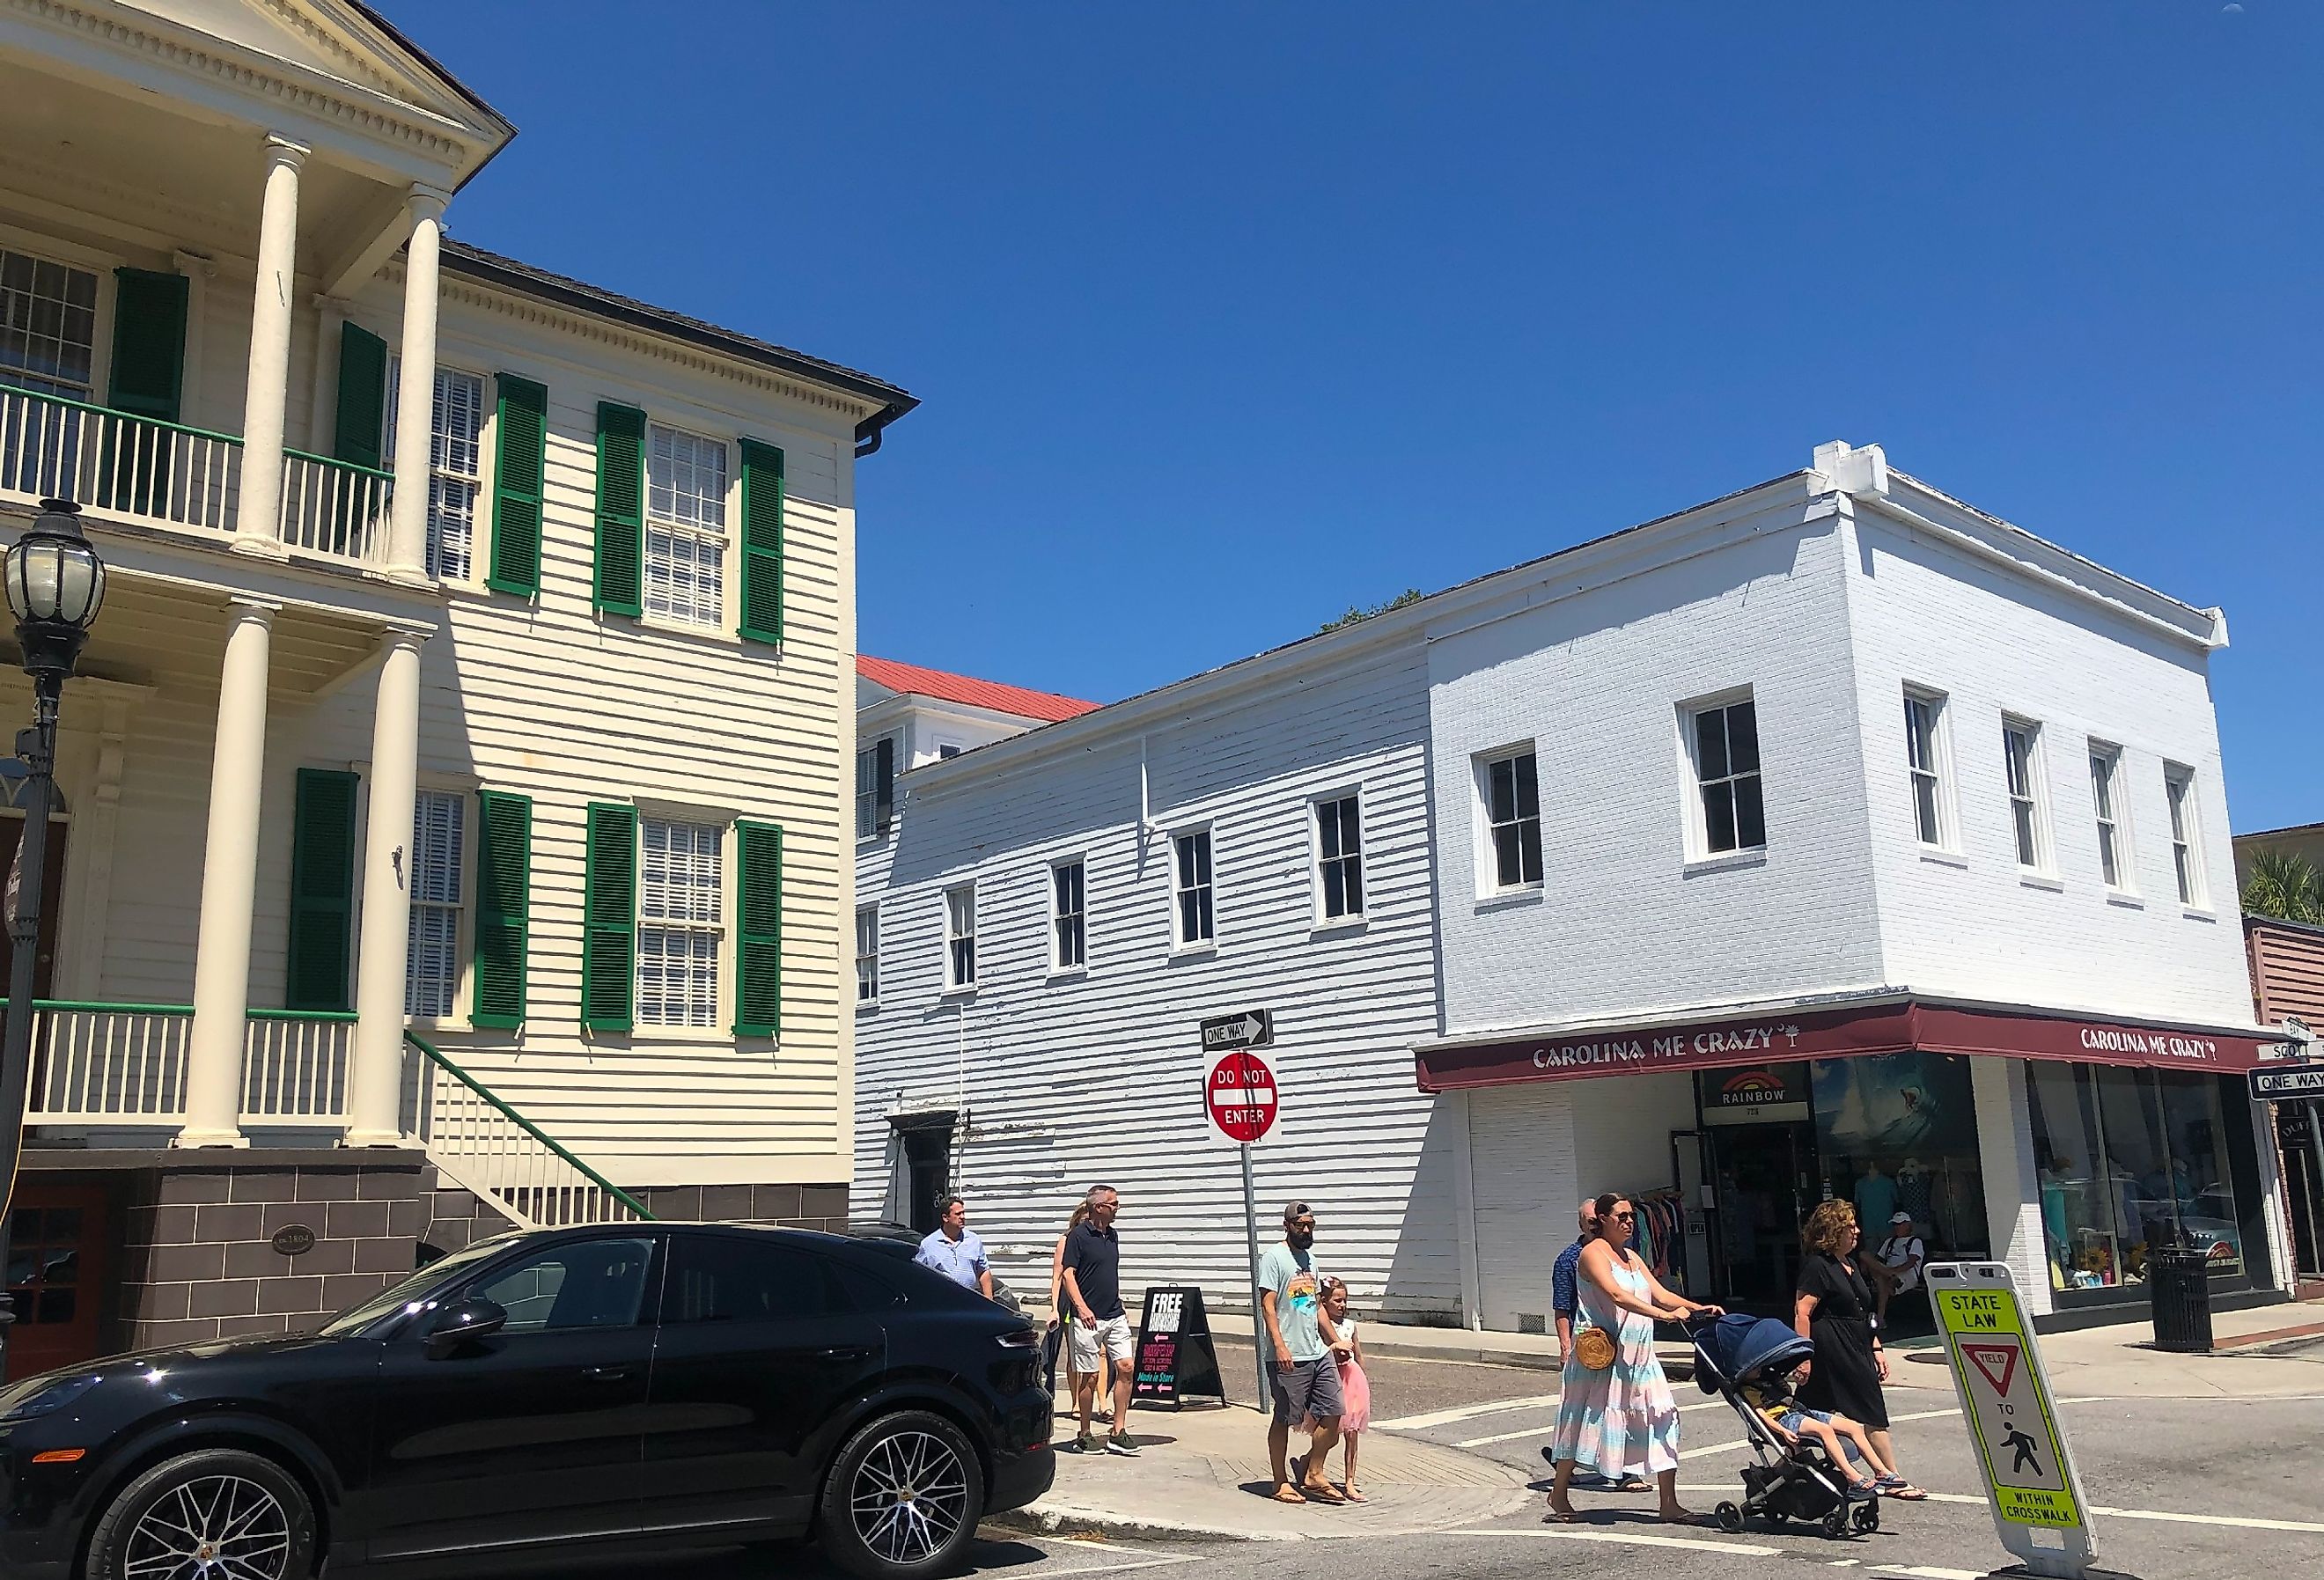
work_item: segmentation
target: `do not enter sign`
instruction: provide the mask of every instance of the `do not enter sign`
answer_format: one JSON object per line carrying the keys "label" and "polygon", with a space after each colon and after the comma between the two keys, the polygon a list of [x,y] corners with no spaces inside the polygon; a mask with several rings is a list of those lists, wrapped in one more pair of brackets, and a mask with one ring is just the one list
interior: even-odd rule
{"label": "do not enter sign", "polygon": [[1245,1049],[1224,1054],[1212,1067],[1206,1087],[1206,1107],[1211,1121],[1228,1140],[1246,1144],[1259,1141],[1270,1131],[1277,1113],[1277,1095],[1275,1078],[1268,1065],[1257,1055]]}

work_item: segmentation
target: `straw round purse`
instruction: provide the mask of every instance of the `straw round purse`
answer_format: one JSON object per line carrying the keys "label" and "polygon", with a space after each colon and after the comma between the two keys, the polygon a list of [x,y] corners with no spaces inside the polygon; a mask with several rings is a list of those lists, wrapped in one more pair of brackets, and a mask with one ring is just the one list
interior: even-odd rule
{"label": "straw round purse", "polygon": [[1592,1371],[1605,1370],[1614,1363],[1618,1353],[1614,1340],[1604,1329],[1593,1326],[1584,1329],[1576,1335],[1574,1343],[1575,1358],[1585,1369]]}

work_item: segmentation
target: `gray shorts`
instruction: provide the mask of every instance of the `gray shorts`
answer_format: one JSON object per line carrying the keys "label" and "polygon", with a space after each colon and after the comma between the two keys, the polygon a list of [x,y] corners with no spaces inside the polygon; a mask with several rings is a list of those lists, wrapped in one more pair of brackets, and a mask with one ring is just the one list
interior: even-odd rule
{"label": "gray shorts", "polygon": [[1308,1419],[1335,1423],[1345,1410],[1337,1362],[1327,1356],[1319,1360],[1295,1362],[1288,1370],[1270,1365],[1274,1402],[1274,1421],[1292,1425]]}

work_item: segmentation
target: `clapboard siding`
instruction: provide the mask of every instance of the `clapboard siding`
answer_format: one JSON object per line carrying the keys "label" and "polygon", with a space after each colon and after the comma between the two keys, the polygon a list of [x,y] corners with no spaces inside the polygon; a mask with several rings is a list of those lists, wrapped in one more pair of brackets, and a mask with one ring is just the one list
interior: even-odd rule
{"label": "clapboard siding", "polygon": [[[448,592],[439,630],[421,649],[421,781],[526,794],[534,801],[527,1021],[519,1033],[439,1026],[427,1034],[546,1130],[624,1184],[839,1182],[847,1169],[851,902],[853,584],[851,414],[784,397],[753,376],[724,377],[698,358],[653,358],[448,293],[442,306],[439,364],[533,378],[549,391],[540,596],[527,601],[482,588],[491,541],[489,489],[479,505],[475,584]],[[583,826],[589,801],[637,799],[709,820],[760,819],[783,827],[782,1020],[779,1039],[732,1036],[733,836],[724,840],[729,919],[721,977],[729,1009],[715,1031],[585,1034],[579,1025]],[[620,400],[706,434],[779,445],[786,459],[785,642],[779,649],[719,631],[676,630],[593,609],[595,406]],[[100,992],[109,999],[184,1003],[190,996],[224,614],[208,605],[188,610],[183,661],[134,713],[124,758]],[[363,674],[317,703],[284,683],[298,626],[289,615],[276,622],[277,695],[270,714],[252,973],[253,1003],[282,1003],[292,782],[300,765],[344,767],[370,759],[375,679]],[[250,284],[224,271],[206,286],[194,420],[239,430]],[[307,309],[295,323],[290,442],[328,451],[330,394],[311,381],[336,360],[331,321]],[[392,272],[349,305],[350,317],[394,342],[401,293]],[[739,520],[730,508],[725,572],[729,611],[739,614]]]}
{"label": "clapboard siding", "polygon": [[[1140,739],[1111,735],[1076,753],[988,774],[908,776],[894,834],[859,850],[860,892],[881,903],[881,1006],[858,1017],[854,1213],[876,1214],[886,1192],[889,1112],[959,1103],[970,1116],[959,1148],[958,1186],[1008,1276],[1044,1288],[1048,1248],[1081,1192],[1101,1181],[1122,1190],[1127,1282],[1199,1281],[1227,1305],[1245,1300],[1239,1161],[1204,1117],[1200,1018],[1259,1005],[1276,1012],[1282,1120],[1254,1157],[1263,1219],[1293,1197],[1313,1200],[1324,1220],[1320,1252],[1364,1298],[1421,1316],[1458,1311],[1450,1173],[1432,1129],[1434,1104],[1412,1088],[1409,1044],[1436,1025],[1426,803],[1425,665],[1415,641],[1338,672],[1145,737],[1154,834],[1139,834]],[[1314,795],[1360,788],[1368,919],[1360,932],[1314,932],[1309,809]],[[1213,829],[1217,948],[1212,955],[1172,954],[1169,831],[1199,822]],[[1077,853],[1086,861],[1087,973],[1051,979],[1047,874],[1053,860]],[[973,995],[942,994],[944,890],[971,879],[978,882],[980,983]]]}
{"label": "clapboard siding", "polygon": [[2324,1025],[2324,930],[2246,916],[2245,921],[2258,1020],[2271,1025],[2287,1017],[2298,1018],[2313,1028]]}

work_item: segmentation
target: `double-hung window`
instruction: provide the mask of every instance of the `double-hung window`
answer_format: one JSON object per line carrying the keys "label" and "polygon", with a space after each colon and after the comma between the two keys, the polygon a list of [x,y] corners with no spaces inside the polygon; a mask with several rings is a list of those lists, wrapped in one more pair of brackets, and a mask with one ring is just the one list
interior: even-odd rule
{"label": "double-hung window", "polygon": [[2031,721],[2005,717],[2003,726],[2005,770],[2017,863],[2022,869],[2045,873],[2050,866],[2049,838],[2038,753],[2040,726]]}
{"label": "double-hung window", "polygon": [[410,858],[406,1014],[424,1018],[447,1018],[454,1013],[461,975],[459,942],[463,893],[466,794],[422,788],[415,796],[415,821]]}
{"label": "double-hung window", "polygon": [[1364,910],[1360,794],[1351,794],[1314,802],[1316,883],[1320,919],[1325,922],[1360,919]]}
{"label": "double-hung window", "polygon": [[975,885],[972,883],[945,890],[945,990],[961,991],[976,986],[978,967],[976,949],[977,907]]}
{"label": "double-hung window", "polygon": [[1174,840],[1175,938],[1178,948],[1202,947],[1214,941],[1214,916],[1211,833],[1206,827],[1178,834]]}
{"label": "double-hung window", "polygon": [[724,620],[723,559],[725,541],[728,482],[728,449],[726,442],[658,423],[650,425],[648,448],[643,607],[648,614],[682,623],[716,628]]}
{"label": "double-hung window", "polygon": [[1085,864],[1081,858],[1056,863],[1050,869],[1052,958],[1052,974],[1082,969],[1085,965]]}
{"label": "double-hung window", "polygon": [[2120,747],[2092,740],[2088,752],[2101,876],[2107,887],[2126,892],[2132,889],[2129,837],[2122,796]]}
{"label": "double-hung window", "polygon": [[1698,790],[1701,821],[1695,832],[1700,843],[1697,854],[1706,857],[1765,848],[1766,839],[1755,702],[1748,698],[1738,701],[1700,707],[1688,713],[1688,739]]}
{"label": "double-hung window", "polygon": [[706,1029],[717,1023],[719,1000],[719,966],[724,915],[723,897],[723,828],[719,826],[644,818],[641,824],[641,858],[637,945],[637,1020],[642,1025]]}
{"label": "double-hung window", "polygon": [[[482,441],[485,408],[484,380],[478,374],[439,366],[435,374],[431,422],[429,488],[426,554],[429,576],[440,580],[468,581],[472,572],[476,500],[482,489]],[[383,451],[384,467],[393,469],[400,401],[400,356],[391,356],[386,380]]]}
{"label": "double-hung window", "polygon": [[877,1003],[879,996],[880,913],[877,904],[859,908],[855,914],[855,998],[859,1006]]}
{"label": "double-hung window", "polygon": [[99,278],[94,272],[0,248],[0,385],[88,402],[93,399],[95,325]]}
{"label": "double-hung window", "polygon": [[1485,890],[1489,893],[1507,893],[1538,887],[1543,880],[1543,853],[1536,752],[1530,747],[1485,757],[1479,762],[1479,783],[1489,843]]}
{"label": "double-hung window", "polygon": [[1947,845],[1945,767],[1941,725],[1944,698],[1941,694],[1907,688],[1904,696],[1904,720],[1914,828],[1916,840],[1925,845],[1941,847]]}
{"label": "double-hung window", "polygon": [[2183,904],[2200,908],[2208,900],[2200,840],[2198,812],[2195,799],[2193,770],[2181,765],[2165,763],[2163,772],[2170,820],[2175,876],[2179,898]]}

